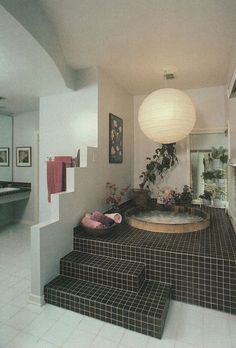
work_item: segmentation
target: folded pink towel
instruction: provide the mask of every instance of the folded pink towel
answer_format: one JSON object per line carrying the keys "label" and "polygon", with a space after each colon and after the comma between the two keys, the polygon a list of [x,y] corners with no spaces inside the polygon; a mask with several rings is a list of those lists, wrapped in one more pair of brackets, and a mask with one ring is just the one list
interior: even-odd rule
{"label": "folded pink towel", "polygon": [[122,222],[122,218],[121,214],[117,213],[114,213],[110,214],[105,214],[105,216],[111,219],[116,223],[120,223]]}
{"label": "folded pink towel", "polygon": [[95,221],[97,221],[103,224],[107,224],[114,223],[114,219],[112,219],[109,217],[98,211],[96,211],[91,215],[91,219]]}
{"label": "folded pink towel", "polygon": [[81,220],[82,225],[84,225],[86,227],[95,229],[98,228],[103,228],[103,226],[100,222],[92,220],[90,217],[86,216]]}

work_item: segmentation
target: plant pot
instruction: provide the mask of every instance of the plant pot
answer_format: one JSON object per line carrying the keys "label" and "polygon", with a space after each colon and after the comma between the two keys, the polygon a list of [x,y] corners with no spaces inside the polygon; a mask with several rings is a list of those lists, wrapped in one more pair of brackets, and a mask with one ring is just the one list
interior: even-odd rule
{"label": "plant pot", "polygon": [[219,179],[216,179],[215,181],[217,185],[221,187],[225,187],[225,179],[223,178]]}
{"label": "plant pot", "polygon": [[208,184],[212,184],[213,180],[214,179],[205,179],[205,183]]}
{"label": "plant pot", "polygon": [[206,205],[211,205],[211,201],[206,199],[202,199],[203,204]]}
{"label": "plant pot", "polygon": [[213,169],[216,170],[222,169],[222,164],[223,164],[220,159],[216,158],[214,158],[213,161]]}
{"label": "plant pot", "polygon": [[221,208],[222,206],[222,200],[218,198],[214,198],[213,201],[213,203],[214,207]]}
{"label": "plant pot", "polygon": [[146,209],[148,207],[149,197],[149,192],[151,191],[146,190],[136,189],[132,189],[134,202],[136,206],[142,209]]}

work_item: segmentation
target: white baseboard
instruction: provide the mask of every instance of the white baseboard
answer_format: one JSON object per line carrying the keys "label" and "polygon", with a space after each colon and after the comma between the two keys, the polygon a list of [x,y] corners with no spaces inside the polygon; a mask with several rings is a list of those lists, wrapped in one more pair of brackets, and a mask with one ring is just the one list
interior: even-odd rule
{"label": "white baseboard", "polygon": [[30,294],[29,299],[29,303],[32,304],[39,306],[41,306],[45,305],[44,295],[40,296],[34,295],[35,294]]}

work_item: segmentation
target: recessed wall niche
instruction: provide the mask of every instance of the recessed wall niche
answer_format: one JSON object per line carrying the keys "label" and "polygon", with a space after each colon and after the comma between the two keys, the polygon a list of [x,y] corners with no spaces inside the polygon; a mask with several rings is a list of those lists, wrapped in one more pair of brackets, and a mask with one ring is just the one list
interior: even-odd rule
{"label": "recessed wall niche", "polygon": [[220,133],[215,133],[193,134],[190,135],[190,152],[191,166],[190,170],[191,176],[191,185],[193,189],[195,199],[197,199],[204,194],[204,191],[210,192],[211,199],[211,203],[214,204],[218,198],[222,202],[227,201],[227,171],[228,149],[228,137],[226,133],[222,132]]}

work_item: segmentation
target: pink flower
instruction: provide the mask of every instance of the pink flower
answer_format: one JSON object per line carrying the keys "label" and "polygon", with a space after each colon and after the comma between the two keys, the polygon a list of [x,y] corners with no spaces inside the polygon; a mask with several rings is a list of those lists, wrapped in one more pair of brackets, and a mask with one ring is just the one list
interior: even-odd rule
{"label": "pink flower", "polygon": [[165,188],[162,190],[163,194],[162,200],[164,204],[168,204],[169,205],[174,204],[174,197],[175,191],[170,188]]}

